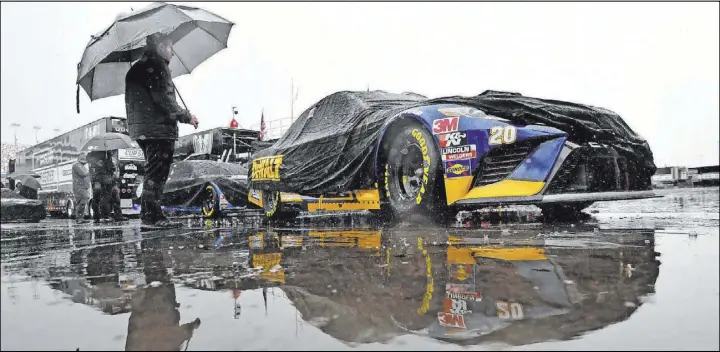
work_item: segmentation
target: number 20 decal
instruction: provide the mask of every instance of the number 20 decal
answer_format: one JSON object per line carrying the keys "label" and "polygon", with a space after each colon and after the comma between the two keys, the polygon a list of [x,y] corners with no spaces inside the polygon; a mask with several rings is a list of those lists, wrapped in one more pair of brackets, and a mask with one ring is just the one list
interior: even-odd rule
{"label": "number 20 decal", "polygon": [[517,130],[515,126],[507,126],[503,127],[501,126],[491,127],[490,133],[490,137],[488,141],[488,144],[492,145],[511,144],[515,142],[517,138]]}

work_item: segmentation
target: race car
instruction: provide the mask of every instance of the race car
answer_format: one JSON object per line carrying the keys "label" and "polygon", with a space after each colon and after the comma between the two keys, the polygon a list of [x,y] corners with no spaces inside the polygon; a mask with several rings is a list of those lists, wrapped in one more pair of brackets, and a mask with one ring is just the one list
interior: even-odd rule
{"label": "race car", "polygon": [[[161,207],[164,212],[173,215],[197,214],[207,218],[215,218],[232,213],[242,212],[256,207],[246,201],[248,197],[247,178],[247,168],[241,164],[221,162],[208,160],[187,160],[173,163],[169,176],[164,188],[161,200]],[[142,192],[141,187],[138,193]]]}
{"label": "race car", "polygon": [[431,99],[412,93],[396,94],[379,91],[367,92],[345,92],[331,94],[307,109],[273,145],[253,154],[249,172],[250,185],[249,202],[263,208],[268,219],[291,218],[301,211],[369,210],[378,214],[396,218],[419,213],[440,220],[452,217],[453,210],[510,204],[536,204],[547,217],[574,217],[593,202],[655,197],[649,179],[656,169],[649,145],[616,114],[609,110],[575,103],[529,97],[516,93],[489,91],[473,97],[450,97]]}

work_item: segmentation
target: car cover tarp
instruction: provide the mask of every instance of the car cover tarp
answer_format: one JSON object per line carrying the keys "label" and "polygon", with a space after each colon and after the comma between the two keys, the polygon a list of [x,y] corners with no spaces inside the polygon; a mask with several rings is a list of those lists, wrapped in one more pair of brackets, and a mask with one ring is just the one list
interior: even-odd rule
{"label": "car cover tarp", "polygon": [[577,143],[592,142],[605,142],[615,147],[635,168],[638,181],[646,179],[656,171],[649,145],[627,125],[619,115],[606,109],[568,102],[523,96],[517,93],[488,91],[473,97],[454,96],[431,99],[413,93],[395,94],[381,91],[363,92],[342,91],[329,95],[302,113],[296,121],[274,145],[254,153],[253,158],[277,155],[284,155],[280,171],[280,182],[268,181],[251,182],[251,187],[258,189],[313,194],[343,191],[354,188],[362,175],[371,175],[373,153],[382,127],[386,120],[407,109],[426,105],[445,104],[458,104],[474,107],[488,114],[507,119],[516,124],[541,124],[557,128],[568,133],[570,140]]}
{"label": "car cover tarp", "polygon": [[[211,181],[217,184],[229,200],[233,198],[246,200],[248,193],[247,169],[244,165],[206,160],[190,160],[186,161],[179,161],[172,164],[170,174],[163,190],[162,203],[166,205],[181,205],[188,206],[204,189],[204,185]],[[235,205],[244,205],[233,202],[229,201]]]}

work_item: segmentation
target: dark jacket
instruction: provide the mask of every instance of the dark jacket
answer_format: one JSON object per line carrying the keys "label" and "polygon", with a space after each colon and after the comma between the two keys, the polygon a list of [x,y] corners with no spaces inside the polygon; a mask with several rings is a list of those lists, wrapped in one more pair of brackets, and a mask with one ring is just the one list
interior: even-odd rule
{"label": "dark jacket", "polygon": [[[115,181],[115,172],[117,168],[112,157],[94,157],[91,159],[89,158],[88,162],[90,166],[89,171],[92,183],[97,183],[103,186],[111,186],[116,185]],[[95,152],[99,154],[103,152]]]}
{"label": "dark jacket", "polygon": [[167,139],[176,140],[178,136],[177,122],[189,123],[191,118],[189,111],[180,107],[176,100],[175,88],[173,84],[170,70],[167,62],[156,53],[151,51],[146,51],[140,60],[133,65],[126,75],[125,99],[129,134],[133,140],[152,139]]}
{"label": "dark jacket", "polygon": [[83,198],[90,198],[91,180],[90,182],[89,169],[85,165],[78,161],[74,163],[72,167],[73,185],[73,191],[76,198],[82,197]]}

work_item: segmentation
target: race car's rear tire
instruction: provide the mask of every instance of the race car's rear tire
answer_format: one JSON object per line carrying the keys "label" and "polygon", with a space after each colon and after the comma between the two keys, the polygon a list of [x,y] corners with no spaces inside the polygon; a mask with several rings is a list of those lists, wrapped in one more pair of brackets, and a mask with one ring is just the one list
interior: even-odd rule
{"label": "race car's rear tire", "polygon": [[275,221],[290,221],[295,219],[299,213],[296,211],[283,211],[280,200],[280,192],[272,191],[262,191],[262,200],[263,208],[265,215],[268,220]]}
{"label": "race car's rear tire", "polygon": [[573,221],[586,219],[591,216],[581,211],[593,204],[593,202],[579,202],[581,203],[558,204],[542,205],[540,206],[544,220],[553,222],[558,221]]}
{"label": "race car's rear tire", "polygon": [[442,222],[448,219],[450,210],[446,203],[443,176],[443,170],[439,151],[432,135],[418,123],[410,122],[397,129],[387,136],[384,163],[384,171],[381,182],[383,186],[381,190],[392,214],[394,219],[401,219],[414,214],[421,215]]}
{"label": "race car's rear tire", "polygon": [[207,184],[203,193],[202,204],[201,210],[204,217],[210,219],[216,218],[220,215],[219,196],[213,185]]}

